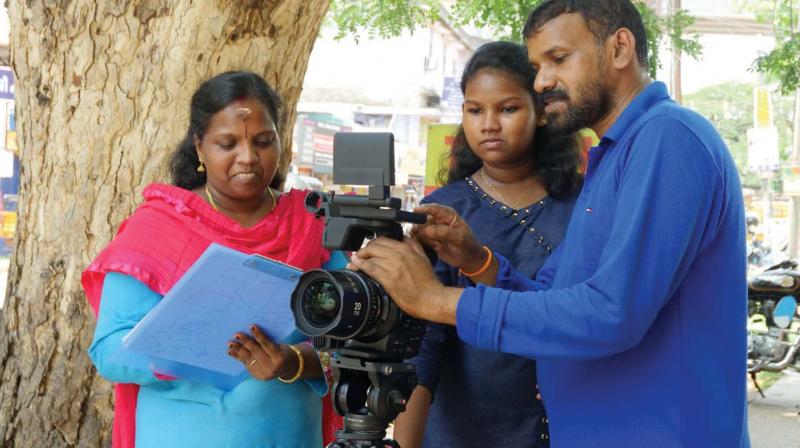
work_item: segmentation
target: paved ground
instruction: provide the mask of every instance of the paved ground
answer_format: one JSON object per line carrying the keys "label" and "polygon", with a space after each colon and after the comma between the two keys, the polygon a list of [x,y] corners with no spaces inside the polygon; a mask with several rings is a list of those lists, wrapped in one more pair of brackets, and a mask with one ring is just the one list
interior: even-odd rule
{"label": "paved ground", "polygon": [[765,391],[766,398],[762,398],[751,386],[749,392],[749,424],[752,448],[800,448],[800,374],[792,371],[786,371],[785,375],[778,381]]}

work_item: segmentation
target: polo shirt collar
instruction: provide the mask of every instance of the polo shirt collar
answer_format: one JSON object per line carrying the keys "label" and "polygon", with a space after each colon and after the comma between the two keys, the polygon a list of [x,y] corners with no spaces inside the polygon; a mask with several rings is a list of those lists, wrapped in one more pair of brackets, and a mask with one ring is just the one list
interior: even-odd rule
{"label": "polo shirt collar", "polygon": [[655,104],[670,97],[666,86],[662,81],[653,82],[635,97],[601,139],[608,143],[618,141],[632,126],[635,122]]}

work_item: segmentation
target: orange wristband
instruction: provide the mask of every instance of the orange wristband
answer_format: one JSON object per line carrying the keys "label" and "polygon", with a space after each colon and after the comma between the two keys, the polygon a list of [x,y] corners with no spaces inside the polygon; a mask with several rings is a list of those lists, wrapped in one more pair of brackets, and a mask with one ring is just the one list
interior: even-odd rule
{"label": "orange wristband", "polygon": [[487,271],[490,266],[493,259],[493,253],[488,247],[484,245],[483,248],[488,254],[488,257],[484,265],[478,270],[474,272],[470,273],[465,272],[459,268],[459,274],[464,275],[468,277],[472,277],[480,275]]}

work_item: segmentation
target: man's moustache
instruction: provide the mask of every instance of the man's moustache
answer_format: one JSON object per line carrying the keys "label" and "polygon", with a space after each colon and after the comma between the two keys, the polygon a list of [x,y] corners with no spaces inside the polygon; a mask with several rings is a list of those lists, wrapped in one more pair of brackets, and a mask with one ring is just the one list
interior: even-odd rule
{"label": "man's moustache", "polygon": [[556,101],[561,100],[565,101],[569,100],[569,96],[566,91],[562,90],[553,90],[549,91],[539,94],[539,101],[543,107],[548,101]]}

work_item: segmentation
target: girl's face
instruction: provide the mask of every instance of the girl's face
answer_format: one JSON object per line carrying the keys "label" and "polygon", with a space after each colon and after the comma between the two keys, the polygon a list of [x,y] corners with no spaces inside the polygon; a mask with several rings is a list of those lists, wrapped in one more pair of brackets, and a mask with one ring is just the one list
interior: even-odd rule
{"label": "girl's face", "polygon": [[199,158],[206,164],[207,181],[214,190],[233,200],[250,200],[263,196],[277,171],[281,148],[275,123],[263,104],[256,99],[249,98],[232,103],[212,116],[205,134],[202,140],[194,138]]}
{"label": "girl's face", "polygon": [[463,127],[468,144],[473,151],[484,163],[498,167],[511,166],[529,161],[531,157],[530,147],[535,135],[537,120],[534,100],[529,90],[522,87],[517,80],[504,71],[495,69],[481,69],[467,82],[463,107]]}

